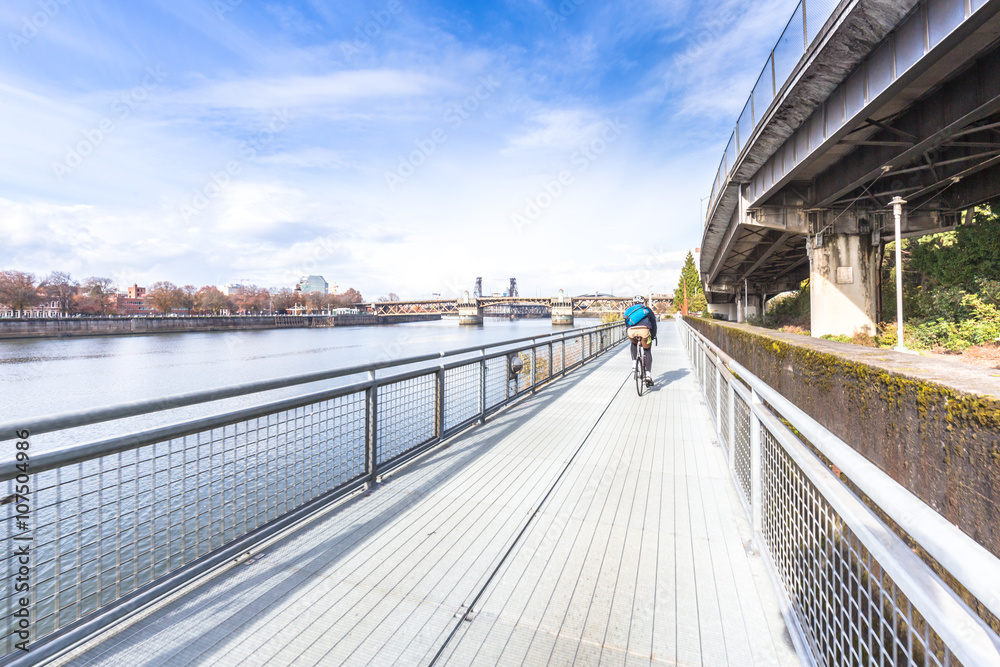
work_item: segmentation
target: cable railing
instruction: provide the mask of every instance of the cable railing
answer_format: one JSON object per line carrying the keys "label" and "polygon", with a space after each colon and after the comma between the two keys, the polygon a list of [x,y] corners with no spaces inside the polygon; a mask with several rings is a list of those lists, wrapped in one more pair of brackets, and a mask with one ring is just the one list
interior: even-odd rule
{"label": "cable railing", "polygon": [[[33,664],[78,642],[104,627],[286,529],[333,502],[377,482],[381,476],[625,340],[621,322],[554,334],[187,394],[0,425],[5,446],[16,432],[24,455],[5,460],[0,468],[0,511],[5,512],[0,537],[9,548],[2,556],[5,586],[0,602],[0,614],[8,624],[0,651],[0,664]],[[30,440],[39,433],[60,431],[147,415],[162,416],[163,411],[339,378],[351,383],[234,410],[32,454]],[[15,551],[21,544],[28,548],[22,560]],[[14,586],[21,576],[28,588]]]}
{"label": "cable railing", "polygon": [[[754,546],[764,555],[795,642],[819,665],[911,665],[915,666],[1000,665],[1000,636],[840,479],[830,467],[835,465],[874,506],[900,528],[994,616],[1000,618],[1000,560],[723,352],[686,323],[681,323],[682,337],[711,413],[737,491],[752,525]],[[803,439],[818,451],[825,461],[806,445]]]}

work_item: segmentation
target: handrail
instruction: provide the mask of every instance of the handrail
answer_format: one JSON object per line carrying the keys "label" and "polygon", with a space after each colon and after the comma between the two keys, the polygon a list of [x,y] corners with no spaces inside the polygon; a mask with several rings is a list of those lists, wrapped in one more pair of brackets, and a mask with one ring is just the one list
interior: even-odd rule
{"label": "handrail", "polygon": [[[707,400],[716,406],[714,410],[722,441],[722,400],[719,386],[711,397],[708,382],[721,383],[724,377],[735,394],[740,395],[755,422],[775,439],[874,558],[963,664],[1000,665],[1000,638],[909,547],[842,483],[811,450],[805,447],[799,434],[844,473],[877,508],[911,537],[992,614],[1000,618],[1000,560],[780,394],[685,322],[686,341],[693,356],[699,345],[706,355],[695,366],[699,381],[704,384]],[[748,510],[754,522],[755,540],[759,540],[761,504],[757,487],[764,483],[759,466],[752,475],[753,497]],[[727,423],[731,439],[736,422]],[[753,444],[751,457],[761,456]],[[734,439],[730,446],[730,467],[732,463]],[[799,433],[795,435],[783,422],[787,422]],[[713,379],[705,373],[721,372]],[[762,437],[751,432],[751,439]]]}
{"label": "handrail", "polygon": [[[507,346],[529,341],[547,343],[560,341],[566,337],[603,330],[613,325],[603,324],[595,326],[540,336],[526,337],[508,341],[420,355],[393,361],[377,362],[344,368],[285,377],[272,380],[259,381],[219,388],[185,393],[105,407],[69,412],[31,419],[29,429],[32,435],[79,427],[171,409],[337,378],[380,370]],[[11,433],[26,428],[24,418],[0,423],[0,433]]]}
{"label": "handrail", "polygon": [[[125,422],[102,439],[35,453],[18,469],[12,460],[0,461],[0,494],[20,520],[7,522],[7,534],[31,539],[38,568],[34,570],[31,656],[17,654],[12,634],[4,638],[0,664],[33,664],[85,639],[94,631],[233,557],[298,519],[378,482],[413,459],[625,341],[623,323],[617,322],[342,369],[169,397],[165,399],[46,418],[45,426],[66,428],[249,393],[367,371],[367,377],[349,379],[347,383],[237,409],[229,409],[131,433],[124,432]],[[7,610],[24,605],[11,588],[0,600]],[[513,368],[509,360],[513,355],[525,360],[522,369]],[[33,424],[20,424],[34,435],[40,430]],[[392,374],[376,375],[385,368],[396,368]]]}
{"label": "handrail", "polygon": [[989,551],[854,449],[746,368],[727,355],[698,331],[692,328],[692,332],[762,399],[835,465],[890,518],[905,532],[911,536],[953,576],[995,615],[1000,617],[1000,560]]}

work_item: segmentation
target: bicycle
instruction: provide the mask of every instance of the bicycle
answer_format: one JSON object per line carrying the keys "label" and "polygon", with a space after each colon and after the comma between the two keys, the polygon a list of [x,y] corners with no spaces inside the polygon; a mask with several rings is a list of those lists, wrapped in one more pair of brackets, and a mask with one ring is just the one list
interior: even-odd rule
{"label": "bicycle", "polygon": [[641,340],[636,343],[637,347],[637,351],[634,370],[634,376],[636,383],[637,394],[641,397],[646,386],[646,381],[647,377],[645,369],[645,361],[648,351]]}

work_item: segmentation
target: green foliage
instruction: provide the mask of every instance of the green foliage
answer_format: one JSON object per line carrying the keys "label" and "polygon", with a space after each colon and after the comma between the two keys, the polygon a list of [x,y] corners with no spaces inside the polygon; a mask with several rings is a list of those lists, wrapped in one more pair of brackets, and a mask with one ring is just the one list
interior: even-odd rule
{"label": "green foliage", "polygon": [[693,254],[689,251],[685,260],[674,296],[674,312],[683,311],[685,296],[687,300],[687,313],[693,313],[707,311],[707,302],[697,268],[694,262]]}

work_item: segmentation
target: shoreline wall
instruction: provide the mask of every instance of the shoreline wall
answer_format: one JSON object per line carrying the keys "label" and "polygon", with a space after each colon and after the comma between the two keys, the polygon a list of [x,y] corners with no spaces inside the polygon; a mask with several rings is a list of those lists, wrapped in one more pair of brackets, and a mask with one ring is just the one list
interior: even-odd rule
{"label": "shoreline wall", "polygon": [[276,315],[270,316],[222,316],[170,317],[166,316],[123,318],[102,318],[98,317],[68,318],[0,318],[0,340],[99,336],[138,335],[164,333],[191,333],[292,328],[310,328],[348,326],[365,326],[437,320],[442,316],[435,314],[423,314],[380,316],[369,314],[356,315],[310,316]]}

